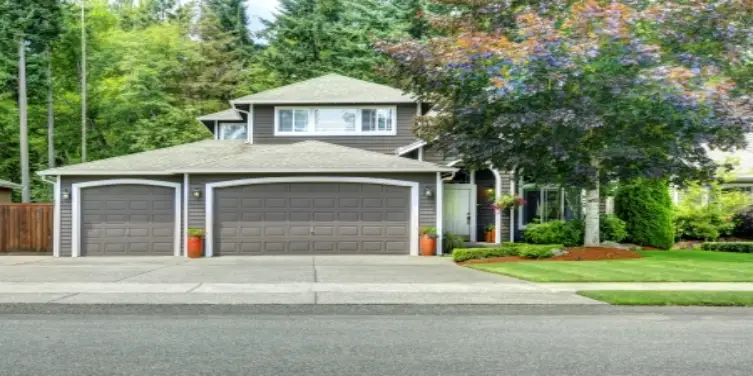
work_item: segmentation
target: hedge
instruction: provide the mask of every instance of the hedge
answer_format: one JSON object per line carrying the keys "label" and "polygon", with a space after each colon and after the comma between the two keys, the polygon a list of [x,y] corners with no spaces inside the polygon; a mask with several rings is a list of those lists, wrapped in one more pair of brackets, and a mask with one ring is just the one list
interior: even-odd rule
{"label": "hedge", "polygon": [[667,181],[652,179],[637,179],[631,182],[620,184],[615,197],[615,213],[617,217],[625,222],[629,241],[641,245],[646,245],[669,250],[674,244],[674,228],[672,218],[672,204],[668,189]]}
{"label": "hedge", "polygon": [[491,248],[475,248],[455,249],[452,254],[454,262],[461,262],[473,259],[481,259],[497,257],[516,256],[539,259],[552,257],[554,249],[563,249],[564,245],[537,245],[521,243],[506,243],[499,247]]}
{"label": "hedge", "polygon": [[753,253],[753,242],[706,242],[701,244],[701,249],[707,251],[729,252],[746,253]]}

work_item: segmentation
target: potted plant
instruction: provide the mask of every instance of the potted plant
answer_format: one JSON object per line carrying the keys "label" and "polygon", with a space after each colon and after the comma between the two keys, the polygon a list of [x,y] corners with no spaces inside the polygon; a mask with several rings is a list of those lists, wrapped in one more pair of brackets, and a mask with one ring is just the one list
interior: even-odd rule
{"label": "potted plant", "polygon": [[436,246],[437,230],[435,227],[423,227],[421,230],[420,248],[422,256],[431,256],[435,255],[436,250]]}
{"label": "potted plant", "polygon": [[496,235],[495,226],[496,225],[490,224],[486,227],[485,237],[485,241],[488,243],[495,243],[496,239]]}
{"label": "potted plant", "polygon": [[189,228],[187,233],[188,239],[187,257],[192,258],[201,258],[203,255],[203,241],[205,234],[204,229],[198,228]]}
{"label": "potted plant", "polygon": [[523,198],[518,196],[506,194],[501,196],[500,199],[492,204],[496,212],[497,211],[514,208],[525,205],[528,202]]}

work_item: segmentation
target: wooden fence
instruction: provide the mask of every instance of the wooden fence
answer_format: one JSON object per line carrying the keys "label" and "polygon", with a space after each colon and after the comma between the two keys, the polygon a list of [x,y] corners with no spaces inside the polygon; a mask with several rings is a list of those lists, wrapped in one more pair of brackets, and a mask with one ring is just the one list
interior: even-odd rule
{"label": "wooden fence", "polygon": [[0,252],[51,252],[53,239],[53,215],[54,207],[53,203],[33,204],[9,204],[1,203],[0,208]]}

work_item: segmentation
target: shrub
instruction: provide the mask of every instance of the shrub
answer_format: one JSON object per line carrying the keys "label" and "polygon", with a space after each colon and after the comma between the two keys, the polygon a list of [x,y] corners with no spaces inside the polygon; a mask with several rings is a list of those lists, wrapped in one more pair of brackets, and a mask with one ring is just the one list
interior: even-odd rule
{"label": "shrub", "polygon": [[734,226],[733,234],[738,237],[745,238],[753,238],[753,207],[748,207],[738,212],[733,218],[733,222]]}
{"label": "shrub", "polygon": [[674,209],[674,223],[677,236],[684,239],[693,239],[714,240],[722,236],[730,236],[735,229],[735,221],[736,215],[751,203],[748,193],[732,190],[725,190],[721,184],[716,182],[706,185],[693,184],[686,189],[683,199]]}
{"label": "shrub", "polygon": [[523,234],[524,240],[529,243],[536,244],[563,244],[567,246],[572,246],[582,244],[583,234],[582,225],[580,221],[568,221],[556,220],[543,223],[533,223],[528,225]]}
{"label": "shrub", "polygon": [[720,213],[712,211],[694,211],[689,212],[677,213],[674,219],[675,230],[679,238],[688,239],[715,240],[722,235],[728,235],[734,226],[732,220],[724,220]]}
{"label": "shrub", "polygon": [[615,213],[617,217],[625,222],[629,240],[640,245],[646,245],[664,249],[671,249],[674,243],[674,229],[672,219],[672,204],[666,181],[653,179],[637,179],[632,182],[621,184],[618,189],[615,196]]}
{"label": "shrub", "polygon": [[600,219],[600,238],[602,241],[607,240],[615,242],[620,242],[627,237],[626,223],[622,220],[613,215],[603,214]]}
{"label": "shrub", "polygon": [[731,252],[744,253],[753,253],[753,242],[706,242],[701,245],[701,249],[707,251]]}
{"label": "shrub", "polygon": [[437,231],[436,227],[422,227],[419,233],[423,236],[426,236],[437,239]]}
{"label": "shrub", "polygon": [[487,248],[461,248],[453,250],[452,255],[453,261],[460,262],[475,259],[480,259],[496,257],[514,256],[518,254],[518,244],[512,243],[501,244],[501,247]]}
{"label": "shrub", "polygon": [[564,247],[561,245],[540,245],[524,244],[519,247],[518,252],[519,256],[527,258],[536,259],[549,258],[553,256],[553,251],[556,249],[561,249]]}
{"label": "shrub", "polygon": [[463,248],[465,244],[463,237],[453,234],[449,233],[445,235],[443,243],[444,253],[451,253],[454,249],[459,248]]}

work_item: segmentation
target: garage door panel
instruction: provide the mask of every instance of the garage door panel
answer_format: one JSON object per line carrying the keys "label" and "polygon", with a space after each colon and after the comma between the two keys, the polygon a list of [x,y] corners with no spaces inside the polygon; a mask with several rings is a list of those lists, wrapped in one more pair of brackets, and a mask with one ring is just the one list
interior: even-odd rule
{"label": "garage door panel", "polygon": [[238,206],[238,200],[234,198],[223,198],[218,201],[218,206],[220,209],[225,208],[234,208]]}
{"label": "garage door panel", "polygon": [[[356,183],[281,183],[217,188],[215,192],[215,254],[276,254],[347,253],[354,254],[409,253],[410,205],[398,206],[410,202],[410,188]],[[245,203],[264,202],[263,207],[244,205],[223,208],[217,203],[227,198],[233,198]],[[388,249],[387,241],[406,245],[402,250]],[[242,244],[253,242],[258,246],[250,250]]]}
{"label": "garage door panel", "polygon": [[175,217],[174,210],[175,189],[170,187],[133,185],[126,184],[85,188],[81,189],[81,250],[83,256],[140,254],[147,255],[170,255],[174,254]]}

